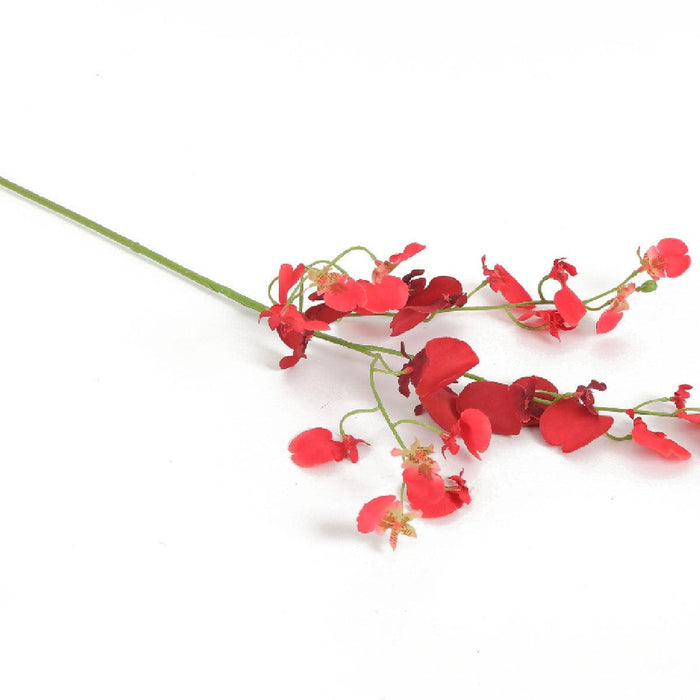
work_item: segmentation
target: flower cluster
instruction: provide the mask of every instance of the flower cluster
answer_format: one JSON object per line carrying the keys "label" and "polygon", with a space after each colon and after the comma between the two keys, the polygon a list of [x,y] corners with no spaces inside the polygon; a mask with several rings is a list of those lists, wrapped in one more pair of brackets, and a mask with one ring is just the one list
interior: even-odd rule
{"label": "flower cluster", "polygon": [[[571,285],[579,270],[564,258],[556,258],[537,286],[537,295],[533,295],[500,264],[488,267],[484,256],[481,261],[482,279],[469,294],[458,279],[448,276],[425,277],[423,269],[413,269],[402,277],[393,274],[395,269],[425,248],[414,242],[382,261],[362,246],[350,249],[333,259],[306,265],[281,265],[277,280],[278,297],[260,315],[293,352],[279,363],[282,368],[289,368],[306,356],[307,343],[316,336],[371,357],[369,381],[375,405],[351,411],[341,418],[338,439],[323,426],[304,431],[292,440],[289,447],[293,463],[305,468],[349,460],[357,463],[361,453],[357,446],[369,443],[345,432],[343,423],[358,413],[381,413],[397,444],[390,454],[400,460],[400,496],[384,495],[371,499],[360,510],[356,523],[361,533],[390,533],[390,545],[395,549],[399,535],[417,536],[412,520],[447,517],[472,501],[462,466],[445,469],[444,462],[481,459],[495,435],[516,436],[529,427],[538,431],[544,442],[568,454],[604,437],[630,442],[668,459],[686,460],[691,453],[662,432],[649,429],[645,419],[652,415],[700,424],[700,409],[686,406],[692,387],[683,383],[671,397],[658,397],[632,407],[600,407],[595,396],[607,386],[597,379],[563,392],[548,378],[531,375],[505,383],[472,374],[480,359],[469,343],[454,337],[434,337],[411,355],[402,341],[398,349],[358,344],[324,333],[343,317],[389,316],[389,337],[397,337],[443,312],[504,311],[518,328],[549,332],[555,338],[578,327],[587,314],[601,310],[594,327],[599,335],[616,329],[636,292],[654,292],[660,279],[680,276],[691,263],[685,243],[668,237],[638,256],[639,265],[619,284],[598,295],[584,299]],[[376,375],[396,376],[398,392],[411,401],[411,418],[392,421],[376,385]],[[366,279],[352,277],[340,264],[345,254],[362,250],[372,258],[372,268]],[[504,299],[503,303],[478,306],[472,303],[473,296],[486,287]],[[409,445],[398,432],[407,426],[435,435],[432,443],[415,437]],[[615,415],[628,416],[631,421],[629,433],[619,437],[611,433]],[[667,403],[672,410],[650,410],[651,403]],[[554,284],[552,299],[545,298],[544,285]],[[631,281],[644,272],[650,278],[641,283]]]}

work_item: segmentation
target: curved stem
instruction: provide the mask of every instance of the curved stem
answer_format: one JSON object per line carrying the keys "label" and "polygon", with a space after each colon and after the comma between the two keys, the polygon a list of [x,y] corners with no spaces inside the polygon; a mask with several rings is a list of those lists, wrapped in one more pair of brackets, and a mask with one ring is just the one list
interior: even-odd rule
{"label": "curved stem", "polygon": [[588,305],[590,302],[595,301],[608,295],[618,291],[622,287],[630,281],[641,272],[638,268],[628,276],[624,281],[612,288],[593,297],[583,300],[584,305]]}
{"label": "curved stem", "polygon": [[399,425],[406,424],[410,424],[418,426],[423,428],[428,429],[438,434],[438,435],[442,435],[444,431],[440,428],[421,421],[410,419],[403,419],[392,423],[395,427]]}
{"label": "curved stem", "polygon": [[400,447],[405,450],[406,446],[396,429],[388,414],[377,389],[374,377],[376,370],[376,365],[380,358],[380,355],[375,355],[374,359],[370,365],[370,386],[380,411]]}
{"label": "curved stem", "polygon": [[339,426],[339,432],[342,438],[346,435],[343,427],[346,420],[355,415],[361,414],[372,413],[376,412],[380,409],[378,405],[370,409],[356,409],[351,411],[347,413],[340,419]]}

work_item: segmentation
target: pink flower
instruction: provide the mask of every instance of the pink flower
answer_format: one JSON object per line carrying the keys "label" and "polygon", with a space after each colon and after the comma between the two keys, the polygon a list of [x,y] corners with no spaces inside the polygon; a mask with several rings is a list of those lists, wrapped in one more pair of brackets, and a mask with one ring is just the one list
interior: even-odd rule
{"label": "pink flower", "polygon": [[663,277],[675,278],[684,273],[690,265],[691,259],[688,254],[688,247],[682,240],[674,238],[664,238],[655,246],[649,247],[641,261],[642,265],[638,270],[647,272],[655,281]]}
{"label": "pink flower", "polygon": [[626,299],[635,291],[636,286],[633,282],[623,287],[619,288],[616,296],[612,301],[610,305],[601,315],[596,325],[596,332],[599,334],[604,334],[614,329],[622,318],[624,311],[629,309],[629,303]]}
{"label": "pink flower", "polygon": [[375,533],[381,535],[390,529],[390,543],[392,550],[396,548],[399,533],[411,537],[416,537],[415,529],[407,523],[411,520],[420,516],[420,512],[412,511],[404,514],[402,502],[392,496],[380,496],[370,501],[363,506],[357,517],[357,525],[360,533]]}
{"label": "pink flower", "polygon": [[682,460],[686,460],[691,457],[691,453],[677,443],[667,437],[664,432],[650,431],[641,417],[634,418],[634,426],[632,432],[633,441],[654,451],[666,458]]}
{"label": "pink flower", "polygon": [[340,441],[333,439],[331,431],[320,427],[307,430],[298,435],[290,442],[289,450],[292,454],[292,461],[300,467],[310,467],[334,461],[338,462],[347,457],[354,463],[358,461],[359,457],[357,447],[358,443],[369,444],[364,441],[347,434],[343,436]]}

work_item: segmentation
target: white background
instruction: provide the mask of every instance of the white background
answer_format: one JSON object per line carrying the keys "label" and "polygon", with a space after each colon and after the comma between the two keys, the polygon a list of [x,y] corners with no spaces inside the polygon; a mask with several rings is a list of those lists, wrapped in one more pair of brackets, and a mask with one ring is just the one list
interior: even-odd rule
{"label": "white background", "polygon": [[[537,432],[494,440],[482,463],[462,457],[474,502],[444,522],[417,522],[418,539],[403,539],[393,554],[386,540],[355,532],[355,515],[365,500],[398,490],[400,471],[388,433],[376,415],[357,419],[350,431],[372,443],[359,461],[303,471],[289,461],[286,444],[301,430],[321,424],[334,429],[344,411],[371,404],[364,358],[317,341],[296,369],[280,372],[281,342],[248,312],[8,193],[0,192],[2,323],[0,425],[0,694],[4,698],[473,698],[697,698],[698,692],[700,473],[697,457],[684,464],[666,463],[632,444],[601,441],[569,457],[544,444]],[[384,257],[417,240],[429,246],[416,262],[433,274],[455,274],[468,286],[480,281],[480,255],[505,265],[531,287],[563,255],[581,270],[571,286],[584,297],[615,285],[636,265],[635,250],[672,235],[685,239],[697,257],[700,225],[700,19],[694,2],[265,2],[4,2],[0,30],[0,173],[260,300],[281,262],[310,261],[362,242]],[[698,266],[652,295],[637,295],[617,332],[596,338],[591,318],[559,342],[517,329],[499,316],[451,314],[405,337],[414,352],[430,336],[454,334],[470,342],[483,360],[476,371],[500,381],[539,372],[567,390],[594,377],[608,382],[604,404],[626,406],[700,380],[697,352]],[[344,333],[367,342],[389,342],[383,323],[346,321]],[[656,422],[692,451],[700,448],[699,430]],[[394,416],[410,416],[411,407],[388,381],[382,387]],[[358,274],[369,272],[361,255],[351,262]]]}

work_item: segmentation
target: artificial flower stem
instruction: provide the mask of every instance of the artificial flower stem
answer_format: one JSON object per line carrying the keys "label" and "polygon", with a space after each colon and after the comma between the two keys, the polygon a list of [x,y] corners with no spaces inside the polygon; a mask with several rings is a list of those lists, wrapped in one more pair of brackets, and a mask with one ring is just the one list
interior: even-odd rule
{"label": "artificial flower stem", "polygon": [[608,295],[617,292],[620,288],[624,286],[636,276],[641,272],[637,269],[629,275],[625,280],[616,286],[593,297],[583,300],[584,305],[588,305],[590,302],[595,301]]}
{"label": "artificial flower stem", "polygon": [[90,219],[4,178],[0,176],[0,185],[9,190],[99,234],[121,245],[198,284],[235,301],[240,304],[255,311],[260,312],[268,308],[263,304],[193,271],[158,253]]}
{"label": "artificial flower stem", "polygon": [[376,363],[381,360],[381,356],[376,354],[370,366],[370,386],[380,411],[400,447],[405,450],[406,446],[396,429],[388,414],[377,389],[374,377],[376,370]]}
{"label": "artificial flower stem", "polygon": [[362,414],[374,413],[379,410],[379,406],[377,404],[375,407],[367,409],[356,409],[351,411],[347,413],[340,419],[339,426],[339,432],[342,438],[346,435],[343,427],[346,420],[355,415]]}
{"label": "artificial flower stem", "polygon": [[424,422],[411,419],[403,419],[392,423],[396,427],[403,424],[409,424],[418,426],[423,428],[428,429],[440,435],[444,432],[442,429]]}

